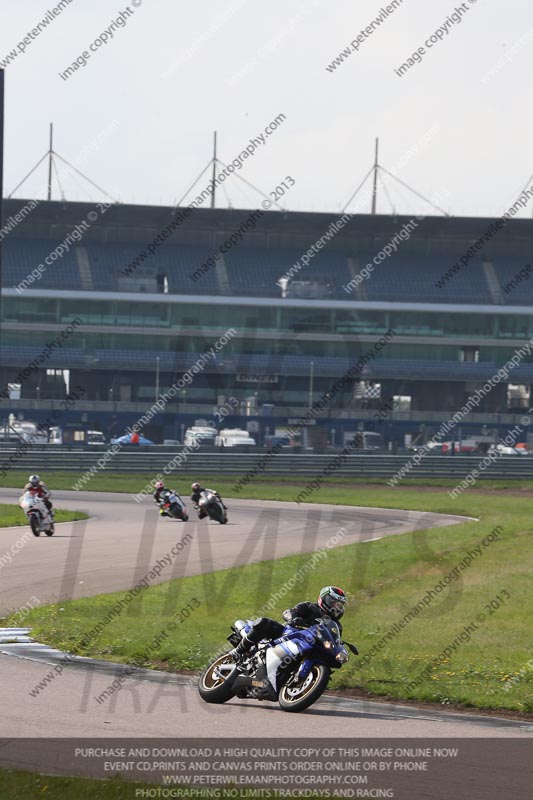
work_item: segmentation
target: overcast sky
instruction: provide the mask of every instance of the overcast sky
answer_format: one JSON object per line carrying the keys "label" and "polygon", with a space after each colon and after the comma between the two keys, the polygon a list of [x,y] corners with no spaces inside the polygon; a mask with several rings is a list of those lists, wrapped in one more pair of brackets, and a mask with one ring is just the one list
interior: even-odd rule
{"label": "overcast sky", "polygon": [[[3,1],[0,35],[0,62],[14,50],[19,54],[6,66],[6,140],[5,197],[47,150],[49,122],[55,123],[55,149],[118,199],[128,204],[175,204],[211,159],[212,131],[218,130],[220,159],[229,163],[280,113],[287,119],[243,164],[239,174],[267,194],[289,175],[295,182],[279,203],[291,210],[340,211],[372,165],[375,136],[381,139],[380,164],[454,215],[499,215],[512,205],[533,173],[531,78],[533,71],[533,7],[530,0],[473,0],[396,0],[397,7],[334,71],[325,69],[388,6],[385,0],[271,0],[267,5],[243,0],[198,0],[192,4],[173,0],[131,0],[129,6],[119,0],[74,0],[27,45],[22,41],[56,4],[50,0]],[[250,208],[260,202],[251,190],[233,176],[219,193],[216,205]],[[429,208],[403,188],[390,184],[388,191],[398,213],[427,212]],[[98,200],[100,193],[65,173],[62,179],[67,200]],[[45,197],[46,169],[43,165],[16,196]],[[122,13],[126,24],[115,29],[108,43],[90,51],[90,46]],[[64,81],[60,76],[85,50],[91,54],[86,64]],[[422,45],[423,57],[400,77],[394,72]],[[388,214],[392,208],[382,190],[377,210]],[[349,211],[368,211],[369,199],[351,204]],[[423,44],[443,25],[442,37],[429,48]],[[462,4],[461,23],[450,24],[449,17]],[[531,217],[531,205],[521,215]],[[206,187],[207,174],[197,187]]]}

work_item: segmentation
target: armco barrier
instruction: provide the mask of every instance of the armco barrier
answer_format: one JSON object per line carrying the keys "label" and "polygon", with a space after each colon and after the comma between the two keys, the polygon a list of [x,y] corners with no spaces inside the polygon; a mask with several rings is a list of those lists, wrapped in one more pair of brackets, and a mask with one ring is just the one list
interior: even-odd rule
{"label": "armco barrier", "polygon": [[[407,462],[411,463],[412,455],[407,453],[399,455],[362,453],[346,456],[335,468],[334,460],[339,454],[332,451],[325,454],[309,453],[296,454],[281,452],[266,460],[266,450],[258,448],[252,453],[233,453],[226,451],[191,452],[180,466],[171,470],[170,475],[188,474],[207,475],[225,474],[239,477],[254,473],[252,480],[262,475],[312,477],[320,475],[329,465],[331,476],[367,478],[377,477],[392,478]],[[11,469],[36,472],[62,471],[71,473],[74,482],[101,459],[107,450],[106,445],[82,449],[62,446],[37,445],[30,451],[17,457]],[[151,447],[140,449],[123,449],[107,462],[105,472],[160,474],[180,452],[181,448],[165,447]],[[427,455],[404,476],[410,478],[444,477],[462,479],[478,467],[483,456],[435,456]],[[479,478],[533,479],[533,456],[500,456],[481,473]],[[16,447],[0,445],[0,471],[14,454]],[[0,477],[0,485],[7,480]]]}

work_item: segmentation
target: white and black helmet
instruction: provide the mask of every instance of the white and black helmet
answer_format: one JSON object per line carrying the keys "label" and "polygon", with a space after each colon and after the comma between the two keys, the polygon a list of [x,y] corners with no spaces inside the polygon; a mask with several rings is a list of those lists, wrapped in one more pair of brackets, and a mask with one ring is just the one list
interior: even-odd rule
{"label": "white and black helmet", "polygon": [[39,475],[34,474],[29,476],[28,481],[31,485],[37,487],[41,480]]}
{"label": "white and black helmet", "polygon": [[340,620],[344,613],[346,604],[346,594],[341,588],[332,586],[326,586],[321,589],[318,598],[318,604],[322,612],[326,614],[335,620]]}

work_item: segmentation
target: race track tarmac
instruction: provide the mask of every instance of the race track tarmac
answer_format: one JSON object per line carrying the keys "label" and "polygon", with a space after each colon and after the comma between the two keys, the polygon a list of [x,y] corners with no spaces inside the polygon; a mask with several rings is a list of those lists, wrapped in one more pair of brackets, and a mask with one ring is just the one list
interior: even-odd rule
{"label": "race track tarmac", "polygon": [[[130,588],[186,534],[192,537],[180,556],[162,570],[159,581],[297,553],[455,524],[465,518],[397,510],[319,505],[308,506],[260,501],[228,501],[230,522],[225,527],[206,521],[182,523],[160,518],[151,503],[139,505],[121,494],[56,492],[54,500],[59,508],[82,510],[91,515],[90,521],[58,525],[55,537],[28,538],[19,549],[17,544],[29,528],[1,529],[0,556],[11,553],[11,562],[0,561],[0,612],[21,608],[33,596],[42,603]],[[2,677],[0,736],[193,737],[211,736],[322,737],[328,721],[334,724],[335,736],[394,737],[530,737],[532,728],[524,722],[464,714],[324,696],[313,708],[300,715],[286,714],[275,704],[234,699],[224,706],[211,707],[200,700],[192,678],[145,670],[124,678],[122,689],[100,704],[95,699],[125,669],[119,665],[82,659],[68,666],[35,697],[29,693],[59,662],[60,654],[34,645],[0,645],[0,673]],[[1,502],[16,502],[16,492],[0,489]]]}

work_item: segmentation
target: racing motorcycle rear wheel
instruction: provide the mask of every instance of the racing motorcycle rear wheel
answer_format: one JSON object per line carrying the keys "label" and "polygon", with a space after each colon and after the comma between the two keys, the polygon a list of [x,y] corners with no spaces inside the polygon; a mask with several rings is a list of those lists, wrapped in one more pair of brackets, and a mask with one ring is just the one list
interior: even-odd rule
{"label": "racing motorcycle rear wheel", "polygon": [[278,699],[279,704],[282,710],[289,712],[298,712],[307,708],[319,699],[326,688],[330,677],[330,670],[325,666],[318,664],[314,664],[306,677],[302,680],[297,680],[297,673],[289,678],[280,691]]}
{"label": "racing motorcycle rear wheel", "polygon": [[235,662],[224,653],[209,665],[200,678],[199,685],[199,691],[200,695],[205,702],[220,704],[224,703],[231,699],[234,695],[232,686],[234,681],[229,681],[224,677],[223,672],[229,672],[229,667],[235,667]]}

